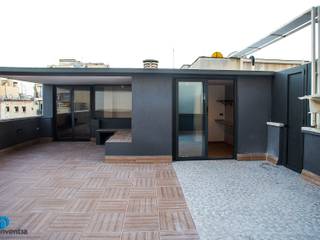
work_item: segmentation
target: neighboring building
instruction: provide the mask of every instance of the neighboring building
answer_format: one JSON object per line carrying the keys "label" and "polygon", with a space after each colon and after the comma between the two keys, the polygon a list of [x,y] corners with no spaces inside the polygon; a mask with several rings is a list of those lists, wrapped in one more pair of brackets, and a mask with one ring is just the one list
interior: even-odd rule
{"label": "neighboring building", "polygon": [[4,78],[0,78],[0,99],[19,99],[20,97],[18,85],[18,81],[8,80]]}
{"label": "neighboring building", "polygon": [[39,111],[38,111],[40,107],[38,102],[34,102],[32,99],[26,100],[10,99],[6,99],[8,100],[0,100],[0,119],[7,119],[18,118],[29,117],[39,115]]}
{"label": "neighboring building", "polygon": [[196,59],[191,65],[185,64],[180,69],[202,69],[225,70],[243,70],[264,71],[279,71],[299,66],[307,63],[307,61],[299,60],[283,60],[277,59],[243,58],[225,58],[211,57],[201,56]]}
{"label": "neighboring building", "polygon": [[43,99],[42,98],[42,84],[34,84],[34,96],[27,96],[21,93],[19,87],[19,83],[18,81],[1,78],[0,81],[0,120],[7,119],[20,118],[36,116],[42,114]]}
{"label": "neighboring building", "polygon": [[59,62],[56,66],[55,64],[47,66],[50,68],[109,68],[109,66],[108,64],[100,63],[89,63],[91,62],[85,63],[75,59],[59,59]]}

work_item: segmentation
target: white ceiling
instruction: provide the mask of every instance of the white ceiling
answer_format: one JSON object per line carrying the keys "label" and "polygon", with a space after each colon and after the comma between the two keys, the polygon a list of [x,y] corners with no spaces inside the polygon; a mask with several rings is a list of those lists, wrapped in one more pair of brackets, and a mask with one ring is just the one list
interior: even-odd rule
{"label": "white ceiling", "polygon": [[128,76],[9,76],[1,75],[0,77],[5,77],[5,78],[18,80],[31,82],[44,84],[67,85],[83,85],[102,84],[106,85],[121,84],[131,84],[132,77]]}

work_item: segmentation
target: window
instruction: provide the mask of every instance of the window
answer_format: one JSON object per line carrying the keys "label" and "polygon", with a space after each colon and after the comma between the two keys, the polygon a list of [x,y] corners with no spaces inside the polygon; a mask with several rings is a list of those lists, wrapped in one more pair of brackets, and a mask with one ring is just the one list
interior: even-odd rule
{"label": "window", "polygon": [[132,93],[131,86],[125,85],[127,86],[113,86],[95,87],[95,116],[99,118],[131,118],[132,106]]}
{"label": "window", "polygon": [[8,106],[6,106],[6,112],[10,112],[10,107]]}
{"label": "window", "polygon": [[22,110],[25,114],[26,110],[26,106],[22,106]]}
{"label": "window", "polygon": [[15,112],[19,112],[19,107],[17,106],[14,107],[15,111]]}

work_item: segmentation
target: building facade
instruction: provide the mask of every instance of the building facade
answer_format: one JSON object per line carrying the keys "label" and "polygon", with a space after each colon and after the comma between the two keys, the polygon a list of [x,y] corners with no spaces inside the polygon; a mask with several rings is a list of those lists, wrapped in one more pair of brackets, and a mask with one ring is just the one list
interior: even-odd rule
{"label": "building facade", "polygon": [[0,81],[0,120],[9,119],[30,117],[37,116],[42,114],[43,101],[42,96],[42,85],[36,83],[33,88],[34,92],[34,96],[29,96],[22,93],[19,87],[19,81],[2,78]]}
{"label": "building facade", "polygon": [[186,64],[181,67],[183,69],[201,69],[224,70],[234,70],[257,71],[279,71],[295,67],[300,66],[307,63],[307,61],[297,60],[291,60],[269,59],[264,59],[256,58],[258,59],[250,58],[225,58],[209,57],[201,56],[196,59],[192,64]]}

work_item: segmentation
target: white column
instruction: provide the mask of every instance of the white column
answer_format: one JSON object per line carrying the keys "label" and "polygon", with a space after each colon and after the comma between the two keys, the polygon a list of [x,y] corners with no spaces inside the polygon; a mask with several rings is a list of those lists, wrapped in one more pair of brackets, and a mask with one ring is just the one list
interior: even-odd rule
{"label": "white column", "polygon": [[[317,94],[316,93],[316,59],[316,31],[315,24],[316,8],[314,7],[312,7],[311,12],[311,95]],[[313,112],[311,115],[311,125],[312,127],[316,126],[316,116]]]}
{"label": "white column", "polygon": [[[317,60],[317,75],[316,86],[317,88],[316,93],[319,94],[320,94],[320,6],[318,6],[317,9],[317,16],[318,22],[317,20],[318,32],[317,45],[318,49]],[[317,128],[320,128],[320,113],[318,113],[316,117],[317,123]]]}

